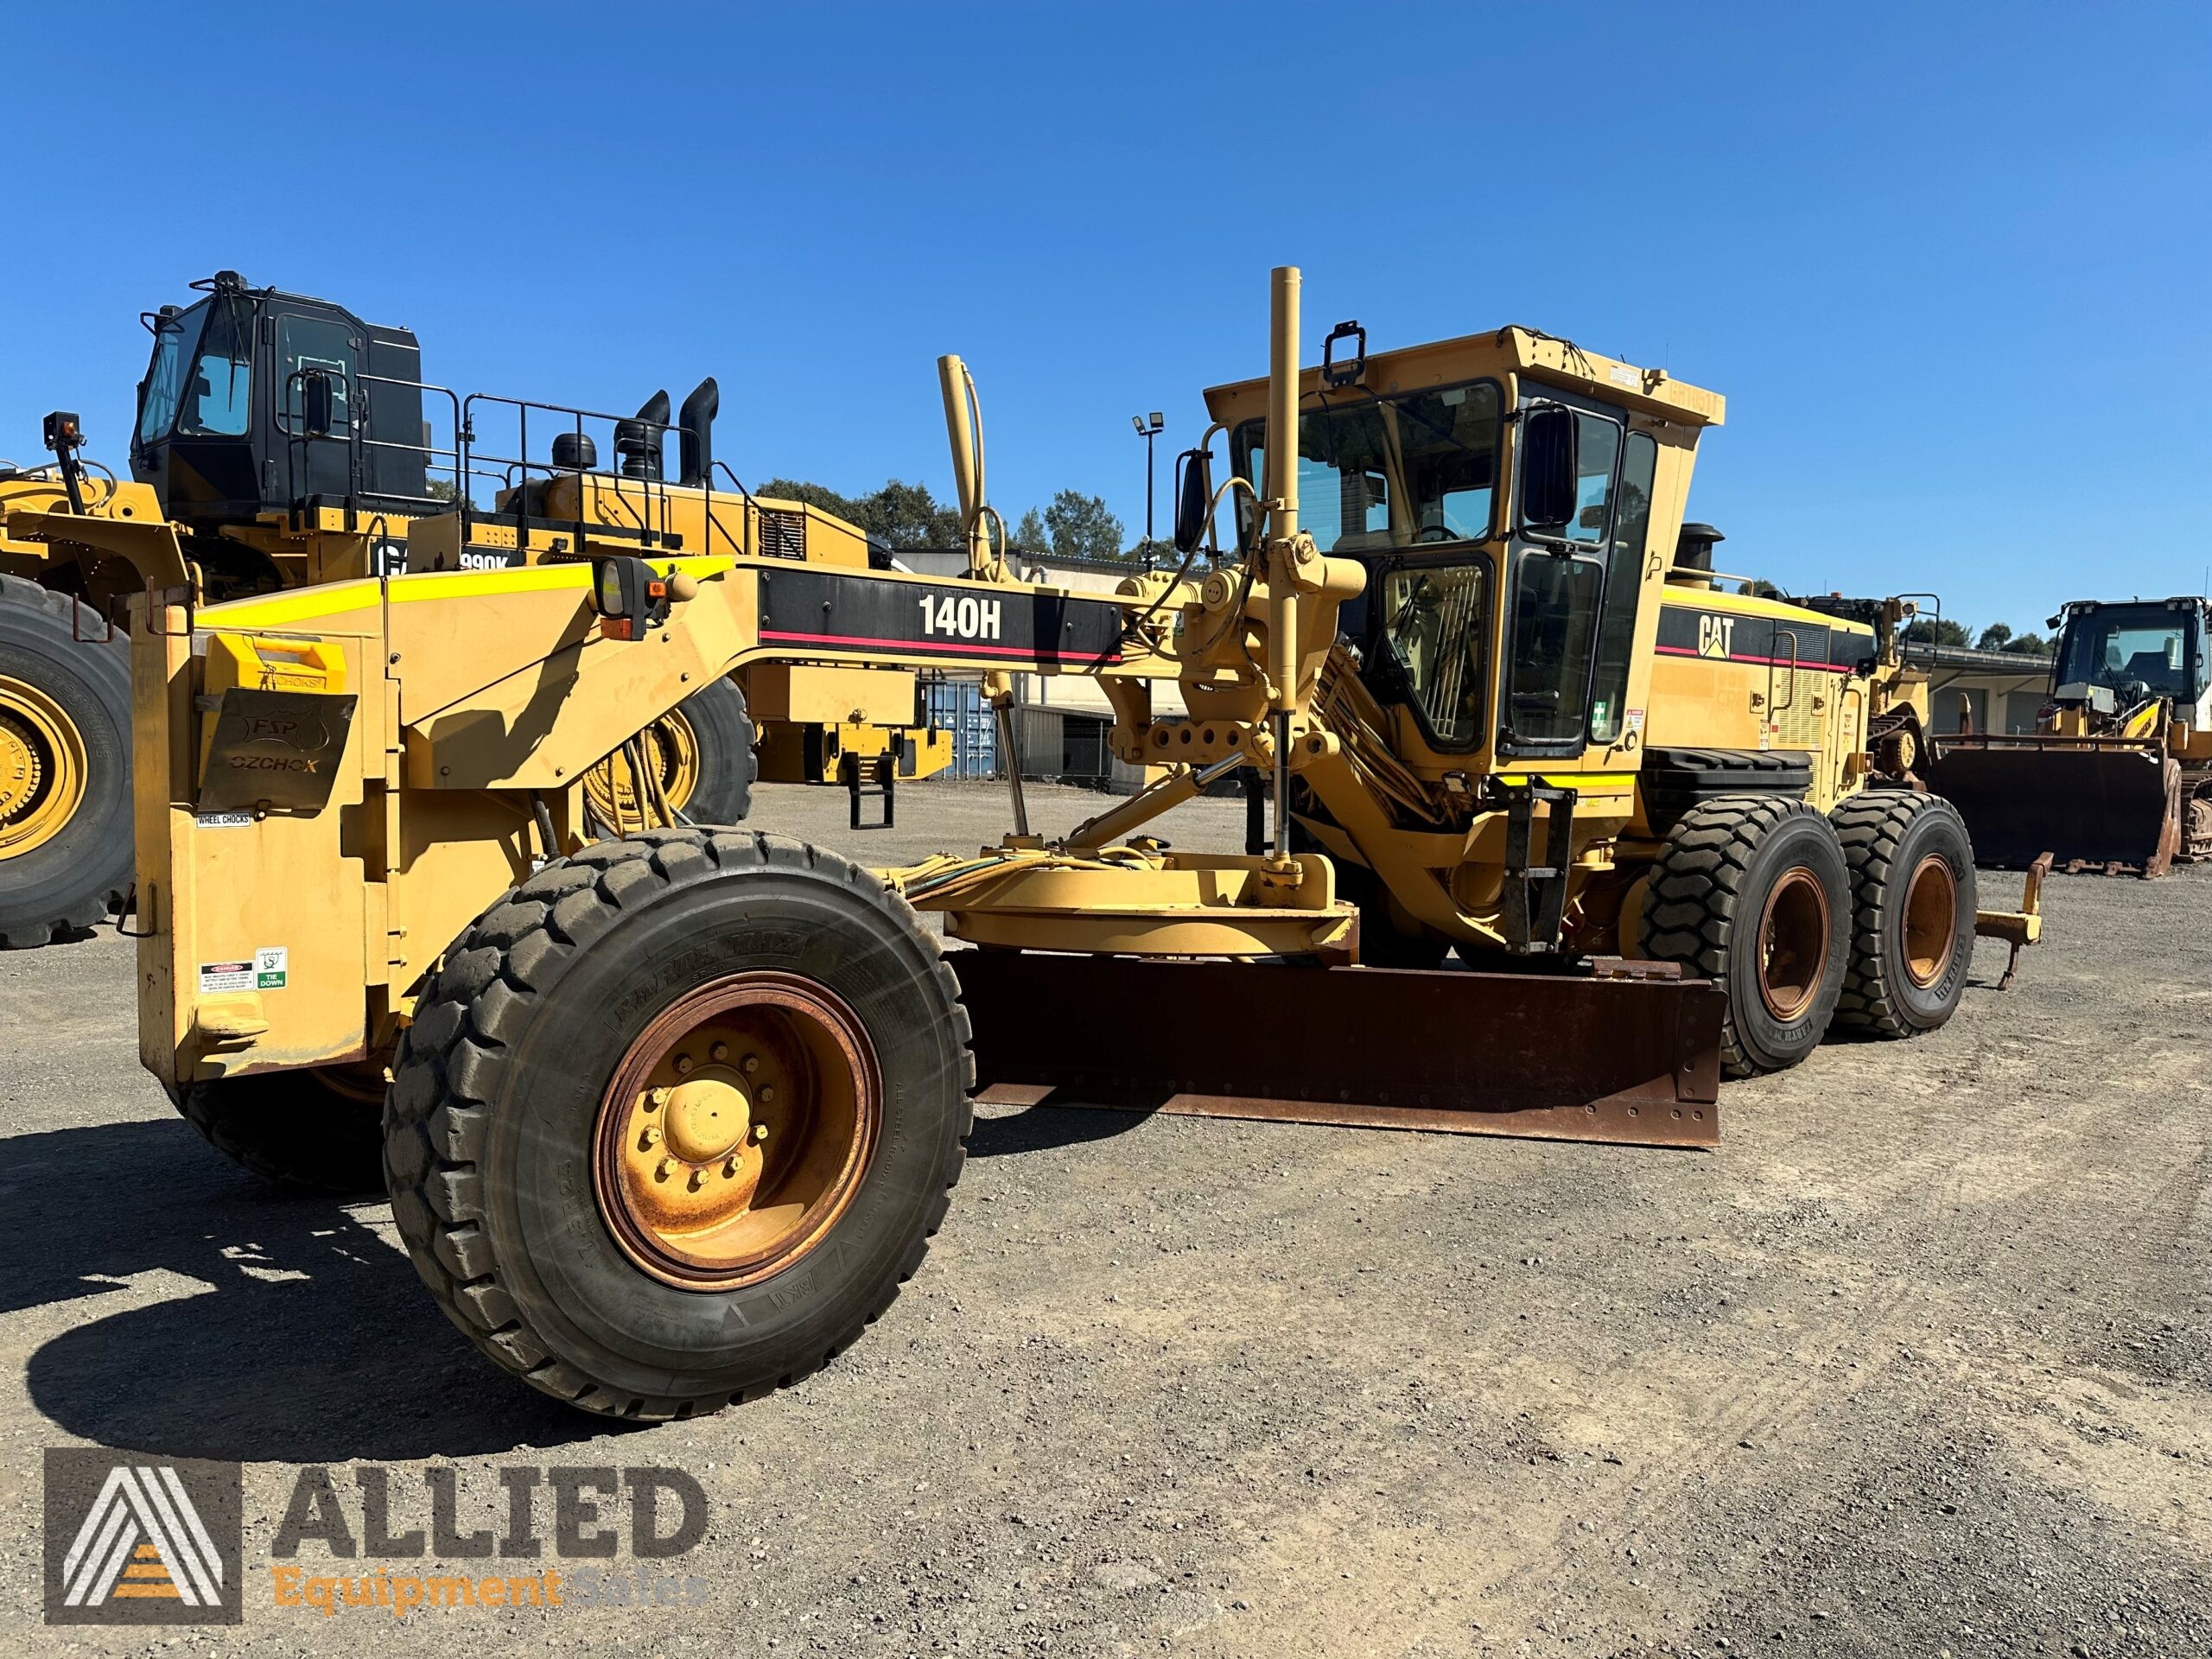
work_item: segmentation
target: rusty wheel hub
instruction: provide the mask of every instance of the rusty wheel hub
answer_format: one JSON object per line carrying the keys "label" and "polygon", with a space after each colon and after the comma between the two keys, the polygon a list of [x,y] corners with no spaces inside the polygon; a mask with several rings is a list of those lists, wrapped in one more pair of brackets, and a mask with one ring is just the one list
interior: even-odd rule
{"label": "rusty wheel hub", "polygon": [[618,1065],[600,1108],[594,1165],[594,1196],[609,1230],[632,1262],[656,1278],[689,1289],[727,1289],[753,1282],[794,1262],[816,1245],[851,1202],[878,1138],[881,1090],[873,1046],[849,1008],[822,987],[794,975],[763,972],[732,976],[696,988],[664,1011],[634,1041]]}
{"label": "rusty wheel hub", "polygon": [[1826,890],[1813,872],[1799,866],[1786,872],[1770,893],[1761,917],[1758,937],[1759,991],[1767,1010],[1777,1020],[1786,1024],[1800,1017],[1814,1001],[1825,974],[1829,940],[1830,918]]}
{"label": "rusty wheel hub", "polygon": [[1937,982],[1949,965],[1955,946],[1958,902],[1955,880],[1947,861],[1936,855],[1923,858],[1912,873],[1906,887],[1903,927],[1904,970],[1916,986],[1924,990]]}

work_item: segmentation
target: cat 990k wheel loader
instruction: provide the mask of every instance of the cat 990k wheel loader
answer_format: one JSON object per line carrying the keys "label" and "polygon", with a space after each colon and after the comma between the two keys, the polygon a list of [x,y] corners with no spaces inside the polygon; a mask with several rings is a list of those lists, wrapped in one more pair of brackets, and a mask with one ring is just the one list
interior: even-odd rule
{"label": "cat 990k wheel loader", "polygon": [[[126,551],[85,538],[59,517],[37,537],[0,535],[0,946],[40,945],[95,922],[120,899],[130,880],[127,643],[123,601],[146,584],[190,588],[195,606],[409,569],[413,522],[444,512],[469,488],[510,506],[510,536],[482,531],[466,554],[475,569],[528,563],[544,543],[515,527],[544,516],[547,479],[497,454],[531,448],[527,407],[500,398],[461,399],[421,379],[420,347],[410,331],[371,324],[329,302],[258,287],[226,271],[199,284],[200,299],[145,315],[154,349],[138,392],[127,481],[80,459],[84,434],[73,413],[46,417],[46,462],[0,468],[0,520],[13,508],[102,521]],[[701,686],[595,772],[587,799],[600,824],[638,822],[639,782],[692,821],[725,823],[747,816],[760,718],[778,776],[835,779],[842,755],[895,756],[901,777],[925,777],[951,763],[951,737],[920,715],[915,675],[897,670],[830,671],[809,664],[779,671],[754,687],[735,679]],[[627,418],[539,407],[537,448],[559,431],[572,462],[609,442],[625,477],[654,489],[676,446],[696,473],[679,480],[708,503],[682,530],[657,525],[630,501],[595,531],[657,550],[772,552],[785,559],[867,569],[874,555],[861,531],[809,505],[751,498],[708,450],[717,394],[710,379],[673,416],[664,392]],[[473,424],[472,472],[459,467],[459,430]],[[309,397],[326,399],[326,429],[308,429]]]}

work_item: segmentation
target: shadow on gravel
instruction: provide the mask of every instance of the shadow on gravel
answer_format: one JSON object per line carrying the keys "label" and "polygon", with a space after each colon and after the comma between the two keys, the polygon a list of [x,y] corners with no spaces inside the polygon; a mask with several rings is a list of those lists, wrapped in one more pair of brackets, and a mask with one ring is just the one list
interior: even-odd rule
{"label": "shadow on gravel", "polygon": [[976,1158],[1022,1154],[1113,1138],[1141,1126],[1152,1114],[1141,1109],[1111,1108],[1034,1106],[1008,1116],[976,1118],[968,1144],[968,1156]]}
{"label": "shadow on gravel", "polygon": [[545,1397],[493,1366],[446,1320],[400,1252],[355,1215],[380,1219],[382,1205],[288,1196],[234,1169],[181,1121],[118,1123],[19,1136],[0,1141],[0,1311],[18,1312],[121,1294],[120,1280],[160,1271],[199,1282],[146,1287],[168,1299],[78,1323],[35,1350],[26,1367],[35,1406],[61,1431],[116,1448],[181,1455],[311,1463],[477,1454],[584,1440],[614,1427]]}

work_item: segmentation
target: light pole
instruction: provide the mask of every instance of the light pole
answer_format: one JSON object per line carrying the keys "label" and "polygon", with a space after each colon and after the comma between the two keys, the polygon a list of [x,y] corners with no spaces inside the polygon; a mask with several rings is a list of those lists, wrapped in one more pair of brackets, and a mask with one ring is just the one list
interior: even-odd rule
{"label": "light pole", "polygon": [[1164,416],[1161,411],[1152,411],[1147,415],[1132,416],[1133,428],[1146,442],[1147,500],[1144,560],[1145,569],[1151,569],[1154,531],[1154,447],[1155,439],[1164,429]]}

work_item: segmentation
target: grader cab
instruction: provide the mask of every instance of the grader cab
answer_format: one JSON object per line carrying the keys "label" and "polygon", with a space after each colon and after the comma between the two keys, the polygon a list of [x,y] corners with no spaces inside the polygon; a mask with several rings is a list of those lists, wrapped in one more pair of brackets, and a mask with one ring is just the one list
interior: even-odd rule
{"label": "grader cab", "polygon": [[[1933,797],[1866,788],[1872,672],[1854,664],[1826,679],[1838,744],[1782,760],[1766,742],[1728,747],[1745,665],[1720,626],[1710,720],[1671,702],[1656,650],[1697,438],[1722,412],[1713,394],[1519,328],[1371,358],[1362,343],[1300,373],[1298,273],[1274,273],[1268,379],[1209,394],[1231,471],[1217,486],[1204,444],[1185,459],[1175,572],[1134,574],[1109,597],[1014,582],[982,483],[980,417],[957,359],[940,363],[971,563],[963,579],[791,563],[753,552],[663,557],[587,525],[533,566],[411,575],[200,610],[155,594],[136,637],[142,1058],[216,1145],[274,1175],[344,1185],[378,1147],[402,1240],[439,1302],[486,1355],[538,1389],[632,1419],[692,1413],[793,1381],[855,1338],[918,1263],[958,1173],[973,1098],[1112,1100],[1162,1109],[1649,1143],[1711,1144],[1719,1077],[1794,1063],[1839,1019],[1896,1036],[1941,1024],[1958,1002],[1975,926],[1972,857],[1955,815]],[[878,872],[798,841],[679,823],[646,793],[632,833],[590,841],[579,781],[645,722],[731,671],[791,661],[1096,676],[1113,702],[1118,752],[1162,769],[1158,782],[1054,841],[1031,834],[1015,764],[1009,834],[993,847]],[[1149,830],[1210,782],[1243,771],[1263,779],[1266,808],[1243,855],[1176,850]],[[1150,690],[1173,680],[1188,714],[1157,715]],[[975,949],[942,950],[917,912]]]}

